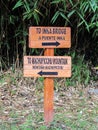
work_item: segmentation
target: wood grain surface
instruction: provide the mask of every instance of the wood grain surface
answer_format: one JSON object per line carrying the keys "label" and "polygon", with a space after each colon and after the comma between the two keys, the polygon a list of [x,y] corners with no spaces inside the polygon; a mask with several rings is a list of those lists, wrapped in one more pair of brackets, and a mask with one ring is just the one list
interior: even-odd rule
{"label": "wood grain surface", "polygon": [[71,77],[71,57],[69,56],[24,56],[24,77]]}
{"label": "wood grain surface", "polygon": [[29,30],[29,47],[32,48],[70,48],[71,46],[71,28],[69,27],[40,27],[36,26],[38,27],[30,27]]}

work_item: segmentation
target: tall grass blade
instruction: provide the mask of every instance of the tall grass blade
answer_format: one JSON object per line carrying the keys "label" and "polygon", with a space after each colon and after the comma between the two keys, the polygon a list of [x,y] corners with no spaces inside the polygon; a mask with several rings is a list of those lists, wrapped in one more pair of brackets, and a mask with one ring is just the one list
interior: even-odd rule
{"label": "tall grass blade", "polygon": [[14,9],[18,8],[23,5],[23,4],[22,0],[19,0],[12,9],[12,10],[16,10]]}
{"label": "tall grass blade", "polygon": [[54,15],[51,20],[52,23],[56,23],[55,22],[59,16],[60,14],[60,12],[58,10]]}

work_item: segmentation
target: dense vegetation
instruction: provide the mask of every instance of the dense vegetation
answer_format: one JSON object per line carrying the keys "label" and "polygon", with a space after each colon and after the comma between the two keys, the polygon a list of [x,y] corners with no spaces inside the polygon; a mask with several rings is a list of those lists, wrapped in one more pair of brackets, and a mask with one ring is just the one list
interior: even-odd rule
{"label": "dense vegetation", "polygon": [[[98,73],[93,73],[95,66],[98,70],[98,6],[98,0],[1,0],[0,3],[0,60],[0,130],[34,130],[49,130],[60,130],[64,129],[73,130],[79,129],[80,130],[98,130],[98,88],[97,90],[98,82]],[[43,114],[43,82],[44,78],[23,78],[23,65],[23,55],[39,55],[43,54],[43,49],[30,49],[28,46],[28,30],[30,26],[60,26],[62,27],[67,26],[71,27],[72,34],[71,38],[72,40],[72,45],[70,49],[55,49],[55,55],[70,55],[72,58],[72,75],[69,79],[61,78],[55,78],[54,81],[55,86],[54,93],[54,105],[55,113],[54,120],[49,127],[44,125]]]}
{"label": "dense vegetation", "polygon": [[7,0],[5,1],[1,0],[1,4],[0,5],[1,9],[0,22],[1,31],[0,32],[0,66],[1,70],[7,68],[12,65],[19,67],[20,63],[22,63],[22,61],[23,55],[30,54],[34,55],[40,53],[42,49],[29,49],[28,46],[28,30],[29,26],[70,26],[72,31],[72,47],[69,49],[58,49],[55,51],[56,55],[65,55],[65,53],[67,53],[75,57],[82,55],[83,60],[86,59],[89,63],[94,65],[94,66],[98,65],[98,42],[97,38],[98,34],[98,1],[96,0],[65,0],[27,0]]}

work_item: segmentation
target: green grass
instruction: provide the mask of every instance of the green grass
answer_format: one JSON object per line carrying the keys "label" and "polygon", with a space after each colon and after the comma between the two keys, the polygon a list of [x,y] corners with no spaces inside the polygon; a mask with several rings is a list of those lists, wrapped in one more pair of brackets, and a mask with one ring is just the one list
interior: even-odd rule
{"label": "green grass", "polygon": [[[85,95],[85,89],[81,88],[83,82],[85,84],[83,85],[88,85],[90,78],[90,72],[88,68],[88,64],[84,64],[84,58],[82,57],[77,57],[76,62],[73,59],[72,68],[73,74],[71,78],[66,80],[67,79],[55,79],[55,91],[57,94],[57,98],[55,102],[55,103],[59,103],[61,105],[55,104],[55,113],[53,122],[48,127],[44,125],[43,114],[44,114],[42,110],[41,110],[43,106],[41,101],[43,92],[43,82],[44,78],[35,79],[31,78],[23,78],[21,69],[17,71],[15,70],[14,72],[10,70],[10,71],[3,73],[0,77],[0,86],[1,96],[2,98],[2,93],[5,101],[9,101],[10,103],[12,99],[13,100],[12,104],[15,100],[16,102],[16,106],[18,105],[18,101],[21,101],[21,105],[23,100],[28,100],[30,95],[32,95],[31,98],[34,98],[34,110],[32,107],[32,112],[30,109],[29,111],[29,106],[23,108],[23,110],[19,108],[12,107],[3,104],[1,100],[0,101],[0,130],[98,130],[98,97],[96,97]],[[77,88],[71,87],[67,88],[66,84],[70,86],[71,85],[75,85],[76,87]],[[7,107],[9,108],[7,117],[6,118],[6,113]],[[74,59],[75,58],[75,54],[73,52],[72,58]],[[19,91],[23,91],[23,95],[21,96]],[[20,97],[20,99],[17,98]]]}
{"label": "green grass", "polygon": [[[81,114],[83,113],[78,112],[77,115],[75,115],[71,114],[69,118],[68,113],[66,114],[67,113],[60,114],[56,114],[54,120],[50,125],[51,126],[47,127],[43,124],[43,116],[41,114],[37,113],[36,112],[34,119],[33,116],[29,115],[26,118],[24,123],[22,124],[18,124],[14,122],[10,123],[4,123],[0,124],[0,130],[36,130],[34,129],[39,130],[64,130],[62,129],[71,130],[98,130],[98,117],[97,115],[93,115],[89,117],[88,113],[87,115]],[[96,122],[93,121],[96,120]]]}
{"label": "green grass", "polygon": [[[33,111],[27,115],[22,119],[19,119],[17,112],[12,112],[11,116],[10,114],[11,121],[5,122],[0,122],[0,130],[98,130],[98,107],[96,103],[95,105],[97,106],[89,108],[91,107],[89,106],[88,105],[87,100],[83,99],[80,99],[76,101],[76,104],[72,105],[69,106],[71,107],[67,110],[64,109],[66,108],[58,107],[56,109],[53,122],[48,127],[44,125],[43,114],[43,112]],[[66,106],[68,103],[69,102],[66,102]]]}

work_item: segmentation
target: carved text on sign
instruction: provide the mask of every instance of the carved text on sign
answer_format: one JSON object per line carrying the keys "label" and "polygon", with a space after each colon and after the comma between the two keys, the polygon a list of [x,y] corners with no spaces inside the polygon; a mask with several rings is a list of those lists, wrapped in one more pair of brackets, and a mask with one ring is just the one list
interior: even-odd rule
{"label": "carved text on sign", "polygon": [[71,75],[71,57],[69,56],[58,56],[60,57],[56,56],[25,56],[24,59],[24,76],[34,77],[38,77],[42,76],[46,77],[50,76],[48,77],[70,77]]}
{"label": "carved text on sign", "polygon": [[58,48],[69,48],[71,45],[71,29],[68,27],[30,27],[29,30],[29,47],[32,48],[55,48],[53,47]]}

